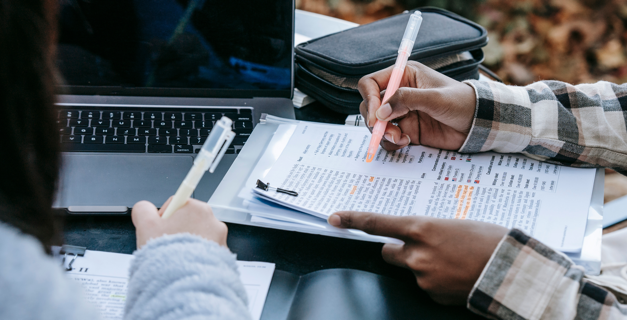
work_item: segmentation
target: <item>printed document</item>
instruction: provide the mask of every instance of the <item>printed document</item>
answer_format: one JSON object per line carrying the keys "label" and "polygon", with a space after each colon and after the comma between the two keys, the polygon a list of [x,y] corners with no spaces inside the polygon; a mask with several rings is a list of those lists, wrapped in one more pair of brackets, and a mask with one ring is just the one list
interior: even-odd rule
{"label": "printed document", "polygon": [[[87,250],[84,257],[78,257],[74,262],[72,271],[67,272],[68,276],[82,284],[87,300],[99,307],[102,319],[111,320],[119,320],[123,319],[128,280],[128,273],[133,257],[132,255]],[[240,276],[248,296],[249,308],[253,319],[260,319],[275,267],[274,263],[237,261]],[[70,256],[65,260],[73,258]]]}
{"label": "printed document", "polygon": [[560,251],[572,252],[581,250],[595,174],[595,170],[565,167],[534,160],[519,154],[499,154],[493,153],[465,154],[419,146],[412,146],[390,153],[380,147],[372,163],[364,162],[371,135],[367,128],[320,124],[301,122],[276,162],[262,180],[272,186],[298,192],[298,197],[252,187],[255,193],[262,198],[325,219],[334,212],[345,210],[365,211],[400,216],[424,215],[439,218],[484,221],[512,228],[519,228]]}

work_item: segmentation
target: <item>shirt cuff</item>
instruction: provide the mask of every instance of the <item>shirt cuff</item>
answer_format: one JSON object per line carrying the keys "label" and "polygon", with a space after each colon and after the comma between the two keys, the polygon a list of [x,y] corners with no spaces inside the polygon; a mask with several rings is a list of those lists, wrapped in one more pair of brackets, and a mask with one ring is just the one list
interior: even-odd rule
{"label": "shirt cuff", "polygon": [[531,102],[525,89],[521,87],[509,86],[500,83],[489,81],[467,80],[463,82],[472,87],[476,95],[476,102],[475,113],[471,129],[465,142],[459,150],[460,153],[473,153],[489,151],[495,151],[503,153],[521,153],[529,144],[532,137]]}
{"label": "shirt cuff", "polygon": [[573,263],[563,254],[552,249],[517,229],[512,229],[501,241],[474,286],[468,298],[468,308],[472,311],[485,317],[501,319],[537,319],[541,318],[564,276],[569,272]]}

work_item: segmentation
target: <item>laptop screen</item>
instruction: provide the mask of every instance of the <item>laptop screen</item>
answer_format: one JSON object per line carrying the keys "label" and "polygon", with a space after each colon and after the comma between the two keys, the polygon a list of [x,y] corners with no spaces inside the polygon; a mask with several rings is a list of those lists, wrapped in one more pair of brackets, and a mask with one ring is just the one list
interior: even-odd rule
{"label": "laptop screen", "polygon": [[223,97],[291,97],[293,73],[293,0],[285,0],[60,0],[59,35],[57,65],[64,82],[60,89],[65,93],[88,94]]}

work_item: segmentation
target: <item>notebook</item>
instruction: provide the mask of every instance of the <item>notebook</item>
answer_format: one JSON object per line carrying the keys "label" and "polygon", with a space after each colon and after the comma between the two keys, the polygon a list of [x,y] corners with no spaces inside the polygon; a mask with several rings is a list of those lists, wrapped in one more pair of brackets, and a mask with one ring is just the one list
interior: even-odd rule
{"label": "notebook", "polygon": [[[270,169],[259,175],[255,169],[240,193],[256,223],[266,224],[274,222],[309,225],[313,228],[331,228],[325,221],[332,212],[346,210],[367,211],[393,215],[422,215],[441,218],[478,220],[521,229],[554,248],[566,252],[581,251],[595,177],[595,169],[582,169],[560,166],[539,161],[517,154],[484,153],[471,155],[420,146],[412,146],[393,152],[380,149],[372,163],[364,162],[371,134],[366,128],[302,122],[280,125],[274,137],[283,144],[271,144],[257,164],[265,165],[264,157],[275,159]],[[257,179],[276,187],[298,192],[298,197],[257,188],[255,183]]]}

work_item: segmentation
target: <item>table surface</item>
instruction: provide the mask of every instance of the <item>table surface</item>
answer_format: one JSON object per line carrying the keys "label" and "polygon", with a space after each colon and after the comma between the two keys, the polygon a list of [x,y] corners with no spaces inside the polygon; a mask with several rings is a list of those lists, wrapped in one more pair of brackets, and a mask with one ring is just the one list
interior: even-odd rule
{"label": "table surface", "polygon": [[[322,269],[337,268],[348,268],[362,270],[388,276],[399,280],[414,282],[413,274],[408,270],[392,266],[384,262],[380,255],[382,244],[308,234],[265,228],[233,224],[228,224],[229,230],[227,244],[240,260],[274,262],[277,269],[296,274],[304,274]],[[123,216],[68,216],[64,226],[65,243],[85,247],[92,250],[131,254],[136,248],[135,229],[129,215]],[[316,102],[301,109],[295,109],[296,119],[303,120],[343,124],[346,116],[328,109]],[[467,312],[470,318],[476,317]]]}

